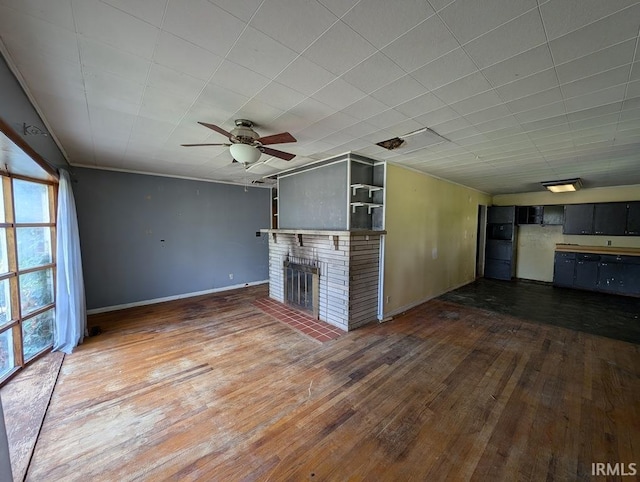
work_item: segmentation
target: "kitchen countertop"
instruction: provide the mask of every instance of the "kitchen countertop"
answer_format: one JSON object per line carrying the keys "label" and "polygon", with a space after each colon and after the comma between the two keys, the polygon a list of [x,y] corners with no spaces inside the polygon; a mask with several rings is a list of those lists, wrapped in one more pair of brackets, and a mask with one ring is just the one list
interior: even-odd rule
{"label": "kitchen countertop", "polygon": [[640,256],[640,248],[612,246],[591,246],[571,244],[556,244],[556,251],[563,252],[588,253],[591,254],[617,255],[634,256]]}

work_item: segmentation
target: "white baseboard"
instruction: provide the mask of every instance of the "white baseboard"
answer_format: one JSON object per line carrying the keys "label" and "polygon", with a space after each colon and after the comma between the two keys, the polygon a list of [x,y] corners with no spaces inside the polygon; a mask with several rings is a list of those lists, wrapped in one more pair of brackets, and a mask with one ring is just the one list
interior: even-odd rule
{"label": "white baseboard", "polygon": [[438,294],[432,295],[424,298],[415,302],[410,303],[394,310],[390,312],[385,312],[381,321],[382,322],[388,321],[388,320],[413,308],[431,300],[440,296],[445,293],[452,291],[475,281],[476,280],[471,280],[462,283],[444,291]]}
{"label": "white baseboard", "polygon": [[120,310],[130,308],[165,302],[209,294],[232,290],[240,288],[268,283],[270,280],[263,280],[253,282],[245,283],[207,290],[176,295],[160,298],[110,306],[87,310],[88,315]]}

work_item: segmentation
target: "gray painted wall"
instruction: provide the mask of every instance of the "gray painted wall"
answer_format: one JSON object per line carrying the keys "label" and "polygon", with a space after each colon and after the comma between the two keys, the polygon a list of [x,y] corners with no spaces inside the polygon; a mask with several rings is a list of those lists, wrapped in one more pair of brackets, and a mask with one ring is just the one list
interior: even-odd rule
{"label": "gray painted wall", "polygon": [[0,54],[0,117],[18,133],[22,136],[25,141],[51,165],[57,168],[67,166],[66,160],[51,136],[23,136],[23,123],[36,126],[43,130],[47,130],[44,124],[2,56]]}
{"label": "gray painted wall", "polygon": [[74,193],[77,207],[88,310],[214,289],[268,279],[268,240],[266,235],[256,237],[256,232],[270,225],[270,189],[240,186],[80,168],[74,168]]}
{"label": "gray painted wall", "polygon": [[279,228],[342,230],[346,230],[348,213],[347,202],[347,170],[349,163],[347,159],[343,161],[279,178],[279,187],[278,192],[279,202],[278,215]]}

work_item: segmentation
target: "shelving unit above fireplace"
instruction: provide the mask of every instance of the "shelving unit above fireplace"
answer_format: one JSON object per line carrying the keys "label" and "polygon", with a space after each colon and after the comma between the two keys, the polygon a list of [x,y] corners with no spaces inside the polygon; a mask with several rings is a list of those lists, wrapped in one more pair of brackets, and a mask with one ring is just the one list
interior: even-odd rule
{"label": "shelving unit above fireplace", "polygon": [[281,229],[302,229],[355,231],[366,230],[383,230],[385,226],[385,209],[384,211],[386,163],[352,153],[345,154],[283,173],[278,176],[278,211],[277,226]]}

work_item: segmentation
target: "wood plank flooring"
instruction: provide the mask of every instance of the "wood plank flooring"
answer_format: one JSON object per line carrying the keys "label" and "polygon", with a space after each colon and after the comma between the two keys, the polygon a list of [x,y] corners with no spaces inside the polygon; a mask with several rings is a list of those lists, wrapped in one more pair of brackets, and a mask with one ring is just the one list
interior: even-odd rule
{"label": "wood plank flooring", "polygon": [[50,398],[55,386],[59,370],[64,358],[64,353],[57,352],[41,357],[21,371],[4,386],[0,390],[0,396],[2,400],[9,447],[13,478],[17,481],[24,480],[42,423],[46,414]]}
{"label": "wood plank flooring", "polygon": [[592,462],[640,463],[640,346],[548,325],[533,323],[436,299],[388,323],[368,325],[321,345],[257,309],[251,302],[266,295],[266,286],[258,287],[95,316],[90,320],[105,332],[88,340],[64,361],[27,478],[31,480],[274,480],[431,480],[591,480]]}

